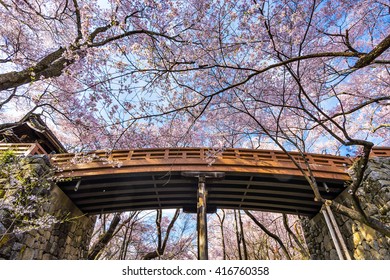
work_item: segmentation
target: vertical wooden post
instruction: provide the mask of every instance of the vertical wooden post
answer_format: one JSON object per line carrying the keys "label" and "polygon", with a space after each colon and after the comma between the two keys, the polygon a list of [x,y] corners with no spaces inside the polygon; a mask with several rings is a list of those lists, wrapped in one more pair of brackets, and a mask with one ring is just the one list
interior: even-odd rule
{"label": "vertical wooden post", "polygon": [[208,260],[208,248],[207,225],[207,192],[205,182],[206,178],[222,179],[226,174],[223,172],[206,172],[190,171],[186,171],[181,173],[182,176],[187,177],[194,177],[198,178],[197,203],[197,230],[198,238],[197,242],[198,248],[198,260]]}
{"label": "vertical wooden post", "polygon": [[321,211],[325,219],[326,224],[329,230],[331,237],[335,246],[336,251],[340,260],[344,260],[344,255],[343,257],[342,251],[339,244],[336,234],[332,225],[330,219],[326,210],[324,209],[321,210]]}
{"label": "vertical wooden post", "polygon": [[207,225],[207,192],[205,182],[205,177],[200,175],[198,180],[197,211],[197,221],[198,243],[198,260],[208,260],[208,248]]}
{"label": "vertical wooden post", "polygon": [[325,208],[328,213],[330,220],[333,225],[336,235],[339,240],[341,247],[347,260],[351,260],[351,256],[350,255],[347,247],[342,235],[335,218],[331,209],[328,205],[325,205]]}

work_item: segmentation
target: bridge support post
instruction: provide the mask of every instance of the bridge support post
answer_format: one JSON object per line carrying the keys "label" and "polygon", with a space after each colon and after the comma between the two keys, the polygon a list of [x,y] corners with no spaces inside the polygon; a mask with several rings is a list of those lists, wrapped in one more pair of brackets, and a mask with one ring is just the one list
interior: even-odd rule
{"label": "bridge support post", "polygon": [[198,178],[197,203],[197,230],[198,238],[197,242],[198,248],[198,260],[208,260],[208,248],[207,225],[207,191],[205,182],[207,178],[221,179],[225,176],[225,172],[205,172],[191,171],[187,171],[180,174],[185,177]]}
{"label": "bridge support post", "polygon": [[321,210],[321,211],[324,217],[326,224],[331,236],[331,238],[335,247],[338,257],[340,260],[344,260],[344,257],[341,250],[339,242],[336,235],[335,230],[333,227],[333,225],[330,221],[330,219],[326,210],[324,209]]}
{"label": "bridge support post", "polygon": [[197,243],[198,247],[198,260],[208,260],[208,247],[207,224],[207,193],[205,181],[205,176],[200,176],[198,180],[197,205],[197,227],[198,239]]}

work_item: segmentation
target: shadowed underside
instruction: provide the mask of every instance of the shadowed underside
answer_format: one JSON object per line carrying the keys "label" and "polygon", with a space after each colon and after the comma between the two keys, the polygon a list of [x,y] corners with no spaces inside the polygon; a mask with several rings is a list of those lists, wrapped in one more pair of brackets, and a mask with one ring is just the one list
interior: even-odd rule
{"label": "shadowed underside", "polygon": [[[60,187],[83,212],[92,214],[131,210],[165,209],[182,208],[189,212],[196,212],[198,180],[194,178],[185,178],[177,171],[168,172],[157,172],[111,175],[84,177],[78,185],[78,180],[69,181],[61,183]],[[213,213],[217,208],[258,210],[306,215],[314,215],[320,208],[320,204],[314,201],[314,196],[309,186],[304,180],[290,176],[271,176],[263,174],[225,171],[225,179],[207,179],[206,183],[208,194],[207,210]],[[344,182],[336,180],[327,180],[328,193],[323,185],[319,186],[324,198],[335,198],[344,188]]]}
{"label": "shadowed underside", "polygon": [[[205,179],[208,193],[208,211],[212,212],[219,208],[256,210],[296,214],[310,216],[318,213],[321,205],[314,201],[313,192],[300,171],[283,151],[236,149],[227,149],[220,153],[215,154],[204,148],[175,149],[151,149],[114,151],[110,153],[103,151],[97,151],[85,154],[58,154],[51,157],[51,162],[59,168],[58,176],[72,179],[61,182],[59,186],[84,213],[91,214],[138,210],[183,208],[185,211],[196,212],[198,179],[181,176],[183,171],[224,172],[224,179]],[[319,185],[320,191],[324,198],[333,199],[345,189],[345,182],[350,179],[347,170],[352,161],[346,157],[315,154],[304,154]],[[373,149],[373,156],[390,156],[390,148]],[[299,162],[303,169],[308,170],[300,153],[290,153]]]}

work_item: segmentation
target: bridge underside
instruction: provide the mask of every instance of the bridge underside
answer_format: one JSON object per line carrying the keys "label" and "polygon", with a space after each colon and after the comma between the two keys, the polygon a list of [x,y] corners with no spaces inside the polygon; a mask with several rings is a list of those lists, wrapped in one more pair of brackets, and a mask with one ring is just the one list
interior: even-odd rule
{"label": "bridge underside", "polygon": [[[113,212],[158,209],[168,209],[181,208],[188,212],[196,212],[198,182],[197,178],[184,178],[180,172],[156,172],[91,176],[85,177],[80,181],[76,179],[60,183],[59,186],[84,213],[89,214],[108,213]],[[206,186],[208,194],[207,208],[209,212],[214,212],[217,208],[232,209],[243,209],[295,214],[306,216],[312,216],[319,212],[321,205],[314,201],[314,195],[309,185],[302,177],[294,176],[258,174],[259,173],[225,172],[225,177],[221,179],[206,179]],[[321,193],[325,199],[333,199],[345,189],[344,181],[327,179],[318,181]]]}

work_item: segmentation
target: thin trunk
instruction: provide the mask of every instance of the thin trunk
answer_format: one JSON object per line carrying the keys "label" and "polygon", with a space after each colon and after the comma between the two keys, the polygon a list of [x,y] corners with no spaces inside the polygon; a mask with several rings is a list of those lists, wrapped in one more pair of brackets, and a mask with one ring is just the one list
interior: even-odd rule
{"label": "thin trunk", "polygon": [[239,232],[238,228],[238,224],[236,210],[234,210],[235,225],[235,229],[237,242],[238,251],[239,255],[239,259],[242,260],[243,258],[242,259],[241,245],[241,241]]}
{"label": "thin trunk", "polygon": [[123,259],[125,260],[127,255],[129,245],[132,238],[133,231],[134,227],[134,223],[136,222],[133,222],[131,226],[131,228],[129,236],[128,235],[127,240],[124,253]]}
{"label": "thin trunk", "polygon": [[347,207],[333,200],[327,200],[326,199],[325,204],[330,206],[334,210],[339,213],[347,216],[352,219],[360,222],[369,226],[383,234],[388,237],[390,237],[390,227],[383,223],[371,217],[364,217],[364,216],[360,214],[360,212],[353,209]]}
{"label": "thin trunk", "polygon": [[291,260],[291,258],[289,254],[287,249],[279,237],[271,232],[254,217],[248,210],[244,210],[245,213],[252,219],[254,223],[260,227],[266,234],[272,238],[279,244],[287,259]]}
{"label": "thin trunk", "polygon": [[220,222],[220,226],[222,242],[223,256],[223,260],[226,260],[226,246],[225,242],[224,227],[225,213],[225,211],[223,210],[221,210],[223,214],[222,217],[217,213],[218,214],[216,214]]}
{"label": "thin trunk", "polygon": [[109,229],[103,234],[99,237],[98,241],[93,245],[89,253],[88,254],[88,259],[91,260],[97,259],[114,235],[115,230],[121,220],[120,213],[116,213],[114,217],[111,222]]}
{"label": "thin trunk", "polygon": [[161,256],[164,254],[169,236],[174,224],[179,216],[180,212],[180,209],[177,209],[169,225],[168,225],[166,233],[163,242],[162,240],[161,221],[162,215],[162,211],[160,210],[157,211],[156,223],[157,227],[158,237],[158,246],[155,251],[150,252],[143,256],[143,260],[150,260]]}
{"label": "thin trunk", "polygon": [[241,213],[241,212],[239,209],[238,214],[240,227],[241,235],[242,245],[243,243],[244,259],[247,260],[248,260],[248,254],[246,242],[245,237],[243,226],[242,218]]}
{"label": "thin trunk", "polygon": [[107,233],[106,232],[106,214],[103,214],[103,234]]}
{"label": "thin trunk", "polygon": [[123,239],[120,250],[119,259],[123,260],[124,259],[123,257],[125,249],[127,239],[127,235],[130,227],[130,221],[129,223],[126,227],[125,232],[123,238]]}
{"label": "thin trunk", "polygon": [[300,241],[297,236],[291,229],[288,223],[288,218],[286,214],[283,214],[283,223],[285,228],[289,235],[290,236],[294,239],[295,243],[297,244],[300,249],[301,254],[307,259],[311,258],[310,257],[309,254]]}

